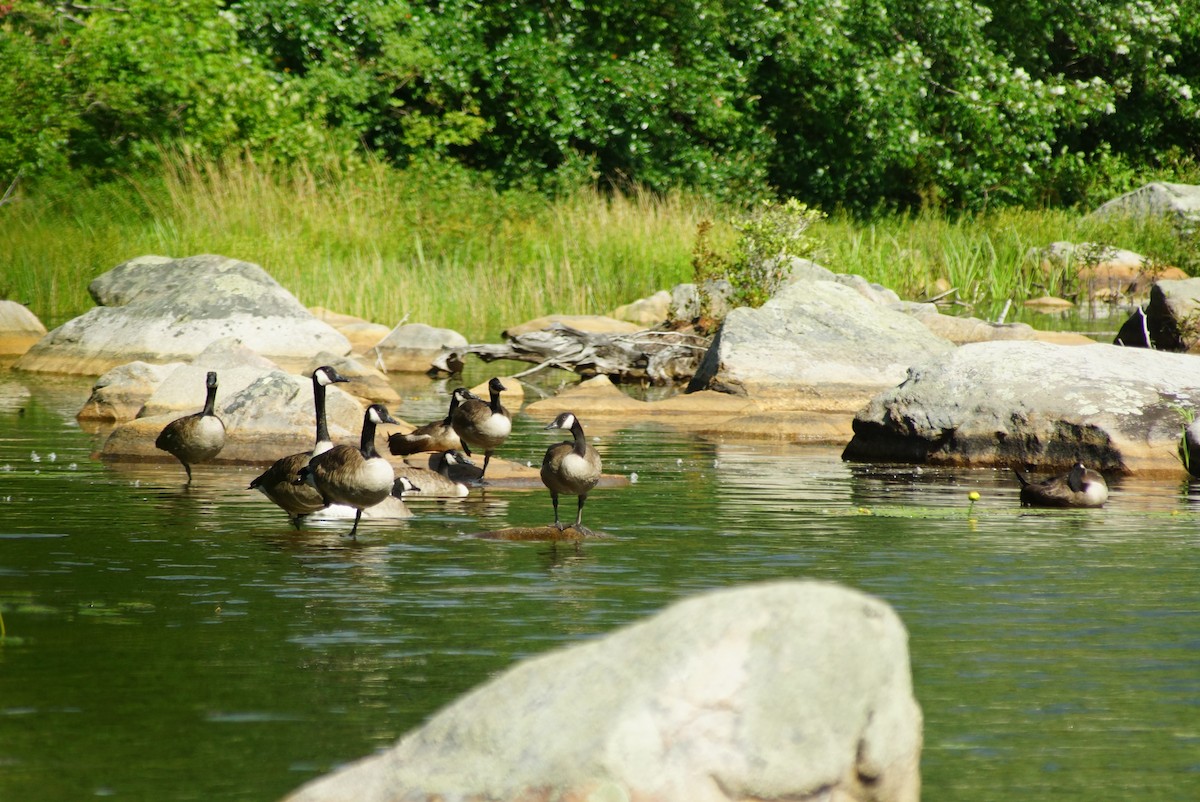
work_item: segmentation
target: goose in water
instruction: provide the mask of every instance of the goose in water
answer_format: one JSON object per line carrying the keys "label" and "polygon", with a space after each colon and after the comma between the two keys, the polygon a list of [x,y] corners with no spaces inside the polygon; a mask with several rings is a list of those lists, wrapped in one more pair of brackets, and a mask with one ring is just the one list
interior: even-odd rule
{"label": "goose in water", "polygon": [[479,400],[470,390],[461,387],[454,390],[451,397],[447,414],[443,419],[423,425],[406,434],[395,433],[388,436],[388,446],[391,454],[401,456],[433,451],[441,452],[459,449],[463,446],[452,424],[454,414],[462,401],[471,398]]}
{"label": "goose in water", "polygon": [[209,371],[206,378],[207,396],[201,412],[176,419],[167,424],[157,437],[155,443],[156,447],[173,455],[180,461],[185,469],[189,485],[192,479],[191,465],[210,460],[220,452],[224,445],[226,432],[224,424],[214,411],[215,401],[218,385],[216,372]]}
{"label": "goose in water", "polygon": [[377,452],[374,441],[377,424],[397,422],[383,405],[371,404],[365,412],[359,447],[338,444],[323,453],[313,456],[301,472],[302,480],[315,487],[325,503],[346,505],[355,509],[354,523],[349,536],[354,537],[364,509],[380,503],[391,496],[395,477],[392,465]]}
{"label": "goose in water", "polygon": [[411,491],[419,497],[440,498],[460,498],[469,495],[469,488],[461,479],[456,477],[460,466],[471,466],[475,464],[459,450],[449,450],[437,455],[438,459],[429,461],[437,468],[416,467],[406,464],[395,468],[398,477],[396,481],[398,487],[401,480],[409,481],[417,486]]}
{"label": "goose in water", "polygon": [[325,507],[324,499],[314,486],[300,480],[300,472],[307,466],[310,459],[332,448],[333,444],[328,431],[326,412],[326,387],[330,384],[350,381],[332,367],[327,365],[316,368],[312,374],[313,394],[316,425],[316,436],[314,448],[310,451],[296,453],[279,459],[263,473],[251,482],[248,489],[258,490],[287,513],[293,525],[298,529],[302,518]]}
{"label": "goose in water", "polygon": [[490,403],[476,397],[463,400],[452,417],[452,426],[462,442],[462,450],[470,457],[472,447],[484,450],[485,457],[479,481],[481,485],[494,450],[506,440],[512,430],[512,415],[500,402],[500,393],[506,389],[498,378],[492,378],[489,382]]}
{"label": "goose in water", "polygon": [[582,525],[582,511],[588,494],[597,484],[601,475],[601,460],[594,448],[587,443],[581,423],[572,412],[563,412],[545,428],[549,430],[569,430],[573,436],[572,440],[564,441],[549,447],[544,456],[540,473],[542,481],[550,491],[555,517],[554,525],[561,531],[565,528],[559,521],[558,504],[560,494],[578,496],[577,518],[573,527],[586,535],[591,532]]}
{"label": "goose in water", "polygon": [[1080,462],[1076,462],[1069,473],[1033,483],[1018,471],[1014,471],[1021,485],[1020,499],[1023,506],[1055,507],[1100,507],[1106,502],[1108,495],[1107,483],[1099,472],[1087,468]]}

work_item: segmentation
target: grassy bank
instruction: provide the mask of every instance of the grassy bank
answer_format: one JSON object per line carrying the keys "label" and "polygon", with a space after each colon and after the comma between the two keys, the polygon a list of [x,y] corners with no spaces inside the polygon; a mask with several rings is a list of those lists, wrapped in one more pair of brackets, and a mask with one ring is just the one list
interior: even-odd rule
{"label": "grassy bank", "polygon": [[[320,306],[392,325],[403,319],[458,329],[474,341],[493,340],[505,326],[546,313],[605,313],[618,305],[691,278],[691,252],[700,221],[727,221],[736,211],[694,195],[602,194],[584,191],[551,202],[531,192],[498,193],[460,171],[428,166],[399,171],[373,164],[330,171],[268,169],[243,161],[203,164],[169,158],[160,174],[89,189],[41,190],[0,208],[0,295],[25,303],[49,325],[90,309],[87,282],[126,259],[143,254],[186,255],[215,252],[260,264],[307,306]],[[819,260],[834,271],[856,273],[896,289],[903,297],[921,299],[950,286],[985,317],[1007,300],[1072,290],[1065,277],[1045,274],[1028,258],[1029,250],[1059,240],[1107,242],[1192,270],[1196,259],[1163,225],[1099,224],[1070,211],[1009,211],[956,220],[941,216],[885,217],[866,223],[835,215],[812,231],[823,242]]]}

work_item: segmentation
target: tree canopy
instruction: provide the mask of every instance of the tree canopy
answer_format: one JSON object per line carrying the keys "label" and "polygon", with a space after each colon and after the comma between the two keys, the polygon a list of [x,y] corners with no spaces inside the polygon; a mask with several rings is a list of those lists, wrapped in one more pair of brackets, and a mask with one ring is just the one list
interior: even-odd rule
{"label": "tree canopy", "polygon": [[119,0],[101,5],[21,0],[0,6],[0,181],[74,173],[96,178],[151,165],[162,146],[211,157],[238,150],[266,160],[347,160],[369,152],[399,165],[431,157],[456,161],[506,185],[534,186],[550,191],[587,182],[634,182],[655,189],[686,186],[730,197],[793,196],[819,208],[980,208],[988,204],[1073,204],[1122,187],[1139,174],[1197,162],[1199,144],[1200,0],[1145,2],[1018,0],[988,4],[951,0],[538,0],[497,3],[480,0],[176,0]]}

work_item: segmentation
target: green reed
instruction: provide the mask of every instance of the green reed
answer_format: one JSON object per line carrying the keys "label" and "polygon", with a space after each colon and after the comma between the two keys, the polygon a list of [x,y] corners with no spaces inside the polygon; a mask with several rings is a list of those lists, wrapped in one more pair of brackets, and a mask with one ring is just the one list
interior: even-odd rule
{"label": "green reed", "polygon": [[[531,191],[499,192],[467,171],[433,163],[398,170],[375,162],[341,165],[274,167],[239,158],[208,162],[165,154],[160,172],[94,187],[37,187],[0,208],[0,296],[24,302],[49,326],[90,309],[89,280],[134,256],[215,253],[258,263],[306,305],[355,315],[390,326],[404,320],[457,329],[474,341],[495,340],[505,327],[546,313],[605,314],[617,306],[692,278],[691,260],[698,224],[710,219],[721,229],[716,245],[730,245],[728,222],[738,211],[688,193],[656,194],[636,189],[607,193],[585,190],[552,201]],[[920,301],[950,290],[965,312],[989,317],[1005,303],[1043,294],[1070,295],[1078,291],[1066,270],[1042,268],[1033,251],[1057,240],[1102,242],[1139,252],[1197,273],[1197,254],[1164,224],[1096,221],[1068,210],[1003,210],[970,217],[891,215],[865,222],[836,214],[811,230],[822,246],[818,260],[836,272],[857,273],[894,289],[903,297]]]}

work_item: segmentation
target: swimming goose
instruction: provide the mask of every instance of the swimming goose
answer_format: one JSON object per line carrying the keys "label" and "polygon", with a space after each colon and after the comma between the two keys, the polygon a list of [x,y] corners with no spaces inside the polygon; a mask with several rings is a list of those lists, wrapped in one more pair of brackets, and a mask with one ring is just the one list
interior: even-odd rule
{"label": "swimming goose", "polygon": [[439,498],[460,498],[469,495],[469,488],[460,478],[456,478],[460,466],[471,466],[475,464],[459,450],[448,450],[437,455],[437,460],[431,460],[431,465],[436,464],[436,468],[427,468],[405,465],[396,467],[397,478],[396,486],[403,480],[416,484],[409,490],[420,497]]}
{"label": "swimming goose", "polygon": [[572,412],[563,412],[545,429],[570,430],[574,439],[556,444],[548,448],[545,454],[540,472],[542,481],[550,491],[555,517],[554,525],[561,531],[565,528],[559,521],[558,504],[560,494],[577,495],[578,499],[577,515],[574,528],[585,534],[590,532],[581,524],[582,512],[588,494],[597,484],[601,475],[601,460],[594,448],[587,443],[581,423]]}
{"label": "swimming goose", "polygon": [[342,504],[355,508],[356,512],[350,536],[354,537],[364,509],[380,503],[391,495],[395,476],[392,465],[377,452],[374,441],[376,426],[381,423],[398,423],[383,405],[371,404],[365,412],[359,447],[347,445],[336,445],[323,453],[313,456],[301,472],[302,480],[315,487],[326,504]]}
{"label": "swimming goose", "polygon": [[391,454],[401,456],[430,451],[444,451],[460,449],[462,445],[459,436],[453,429],[452,422],[454,414],[461,402],[468,398],[478,398],[470,391],[461,387],[454,390],[451,396],[447,415],[443,419],[423,425],[406,434],[395,433],[388,436],[388,446]]}
{"label": "swimming goose", "polygon": [[479,481],[481,485],[494,450],[506,440],[512,429],[512,415],[500,402],[500,393],[506,389],[498,378],[492,378],[489,382],[490,403],[476,397],[463,400],[452,417],[452,426],[462,442],[462,449],[469,457],[472,447],[484,450],[485,457]]}
{"label": "swimming goose", "polygon": [[223,448],[226,433],[224,424],[214,411],[215,401],[218,385],[216,372],[209,371],[206,378],[207,396],[201,412],[176,419],[167,424],[155,440],[156,448],[169,452],[181,462],[186,471],[189,485],[192,479],[191,465],[206,461],[216,456]]}
{"label": "swimming goose", "polygon": [[350,381],[332,367],[325,364],[312,372],[313,393],[316,427],[315,447],[310,451],[296,453],[279,459],[269,468],[251,482],[248,489],[257,490],[285,511],[294,527],[299,529],[302,518],[325,507],[325,501],[315,487],[300,480],[300,473],[312,457],[331,449],[334,445],[329,435],[326,416],[326,387],[330,384]]}
{"label": "swimming goose", "polygon": [[1019,472],[1014,471],[1021,485],[1020,499],[1023,506],[1059,507],[1100,507],[1106,502],[1108,495],[1108,488],[1102,475],[1094,470],[1086,468],[1081,462],[1076,462],[1069,473],[1037,482],[1032,482]]}

